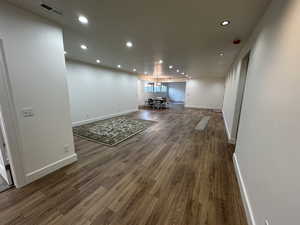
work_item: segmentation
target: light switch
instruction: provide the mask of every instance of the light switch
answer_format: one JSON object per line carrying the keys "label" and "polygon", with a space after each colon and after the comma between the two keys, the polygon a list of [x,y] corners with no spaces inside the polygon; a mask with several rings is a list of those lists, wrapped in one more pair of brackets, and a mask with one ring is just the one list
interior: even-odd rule
{"label": "light switch", "polygon": [[34,115],[33,109],[31,108],[24,108],[23,107],[22,112],[23,117],[33,117]]}

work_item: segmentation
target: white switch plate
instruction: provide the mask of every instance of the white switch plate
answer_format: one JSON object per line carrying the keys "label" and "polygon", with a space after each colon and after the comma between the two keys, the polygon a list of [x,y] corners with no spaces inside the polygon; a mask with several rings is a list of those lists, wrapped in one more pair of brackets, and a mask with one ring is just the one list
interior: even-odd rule
{"label": "white switch plate", "polygon": [[22,112],[23,117],[33,117],[34,115],[33,109],[31,108],[24,108],[23,107]]}

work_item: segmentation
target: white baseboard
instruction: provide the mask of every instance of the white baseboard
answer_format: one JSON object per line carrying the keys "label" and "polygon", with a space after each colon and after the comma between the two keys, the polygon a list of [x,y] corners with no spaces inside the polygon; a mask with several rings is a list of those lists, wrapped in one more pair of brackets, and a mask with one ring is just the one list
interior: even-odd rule
{"label": "white baseboard", "polygon": [[57,170],[74,162],[78,160],[77,155],[76,153],[75,153],[71,155],[55,162],[48,165],[44,167],[34,171],[27,174],[26,175],[26,184],[28,184]]}
{"label": "white baseboard", "polygon": [[221,108],[217,107],[210,107],[204,106],[190,105],[184,105],[185,108],[189,108],[202,109],[206,109],[217,110],[221,110]]}
{"label": "white baseboard", "polygon": [[128,110],[118,113],[106,115],[102,116],[89,119],[80,121],[72,122],[72,125],[73,127],[82,125],[86,124],[100,120],[106,119],[114,117],[128,114],[133,112],[137,112],[139,110],[137,109],[131,109],[133,110]]}
{"label": "white baseboard", "polygon": [[248,220],[248,225],[256,225],[256,223],[253,211],[251,205],[248,195],[246,187],[242,176],[238,161],[236,154],[234,154],[233,159],[234,164],[235,168],[235,172],[237,177],[243,202],[244,207],[246,212],[247,222]]}
{"label": "white baseboard", "polygon": [[231,133],[230,133],[228,125],[226,119],[223,109],[222,112],[224,122],[227,135],[228,141],[230,144],[235,144],[236,142],[235,138],[233,138],[231,137]]}

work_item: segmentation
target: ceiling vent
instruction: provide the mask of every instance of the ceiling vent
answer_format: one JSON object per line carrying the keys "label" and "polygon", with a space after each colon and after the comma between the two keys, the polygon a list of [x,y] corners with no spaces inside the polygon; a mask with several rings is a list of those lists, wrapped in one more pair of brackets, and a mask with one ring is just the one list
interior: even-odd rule
{"label": "ceiling vent", "polygon": [[57,9],[58,8],[56,8],[52,6],[47,3],[45,3],[41,2],[40,6],[45,10],[47,10],[49,12],[54,13],[59,15],[63,15],[62,11]]}

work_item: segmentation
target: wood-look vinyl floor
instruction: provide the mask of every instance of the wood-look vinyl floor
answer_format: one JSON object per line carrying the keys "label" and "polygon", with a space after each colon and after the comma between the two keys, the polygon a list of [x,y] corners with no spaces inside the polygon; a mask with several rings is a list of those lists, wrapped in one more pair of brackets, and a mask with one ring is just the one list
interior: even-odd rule
{"label": "wood-look vinyl floor", "polygon": [[[78,162],[55,172],[21,189],[13,189],[0,194],[0,224],[23,225],[44,225],[48,224],[57,225],[220,225],[247,225],[232,160],[232,148],[227,145],[223,120],[221,114],[206,110],[186,109],[178,107],[173,109],[160,111],[144,110],[131,114],[132,117],[158,121],[152,127],[141,133],[114,147],[109,147],[75,137],[75,145],[79,158]],[[203,132],[193,129],[204,115],[211,117],[207,127]]]}

